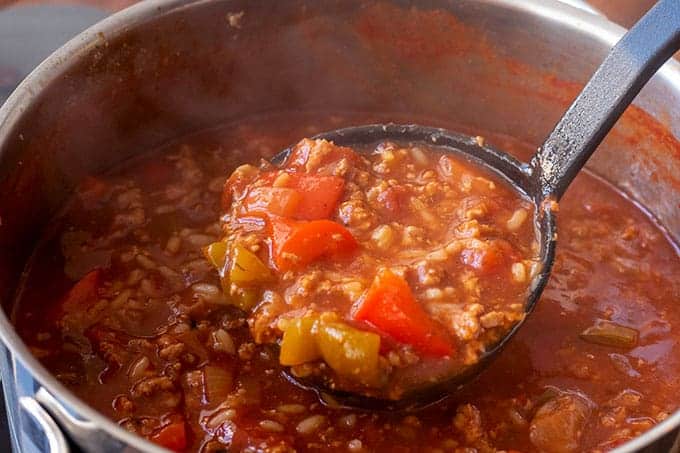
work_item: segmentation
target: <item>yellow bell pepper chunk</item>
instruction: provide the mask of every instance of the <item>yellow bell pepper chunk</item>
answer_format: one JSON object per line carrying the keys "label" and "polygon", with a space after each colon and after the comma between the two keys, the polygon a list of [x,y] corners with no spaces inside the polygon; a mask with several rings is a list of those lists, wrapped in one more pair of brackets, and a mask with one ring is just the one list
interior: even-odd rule
{"label": "yellow bell pepper chunk", "polygon": [[338,321],[336,316],[322,317],[314,316],[308,316],[291,320],[286,325],[280,345],[280,351],[279,362],[285,366],[294,366],[322,359],[338,374],[370,386],[378,385],[379,377],[379,362],[380,336],[374,333],[360,330]]}
{"label": "yellow bell pepper chunk", "polygon": [[329,324],[319,323],[316,333],[317,344],[323,359],[331,368],[339,374],[368,385],[376,385],[379,377],[379,362],[380,336],[374,333],[355,329],[345,324],[334,322]]}
{"label": "yellow bell pepper chunk", "polygon": [[227,250],[227,244],[224,242],[216,242],[209,245],[204,248],[204,254],[211,265],[221,272],[224,267],[226,262]]}
{"label": "yellow bell pepper chunk", "polygon": [[321,358],[321,354],[317,345],[314,335],[317,319],[312,317],[306,317],[291,320],[285,330],[281,342],[279,360],[282,365],[287,366],[292,366],[314,361]]}
{"label": "yellow bell pepper chunk", "polygon": [[242,246],[238,244],[234,246],[229,273],[229,279],[231,283],[238,284],[254,284],[263,283],[271,280],[273,276],[268,267],[253,253]]}
{"label": "yellow bell pepper chunk", "polygon": [[[270,271],[257,256],[241,245],[235,245],[232,250],[232,258],[228,261],[228,247],[226,242],[219,241],[211,244],[203,249],[204,254],[211,265],[217,269],[221,277],[223,293],[228,296],[226,303],[236,306],[245,311],[249,311],[258,303],[261,292],[258,288],[248,287],[248,284],[258,284],[267,281],[273,277]],[[233,292],[231,282],[236,284]]]}

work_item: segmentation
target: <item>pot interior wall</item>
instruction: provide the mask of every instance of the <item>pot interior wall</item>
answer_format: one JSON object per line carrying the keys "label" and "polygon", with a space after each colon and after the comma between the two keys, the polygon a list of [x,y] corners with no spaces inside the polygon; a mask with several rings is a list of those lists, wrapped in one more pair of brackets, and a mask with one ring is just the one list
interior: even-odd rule
{"label": "pot interior wall", "polygon": [[[472,132],[494,131],[537,146],[609,47],[583,29],[578,30],[560,20],[528,15],[516,7],[501,7],[495,2],[429,0],[424,2],[392,1],[267,0],[259,1],[174,2],[153,19],[135,19],[123,31],[99,36],[95,45],[83,45],[73,62],[42,69],[55,75],[0,143],[0,218],[0,298],[7,309],[19,275],[41,230],[79,180],[181,135],[260,112],[282,109],[373,112],[401,122],[416,121]],[[642,106],[653,106],[652,116],[637,108],[632,108],[591,162],[595,171],[628,191],[660,219],[675,237],[680,237],[680,220],[676,214],[680,201],[680,152],[675,137],[656,121],[660,118],[672,127],[680,127],[675,110],[680,103],[680,94],[657,78],[639,100]]]}

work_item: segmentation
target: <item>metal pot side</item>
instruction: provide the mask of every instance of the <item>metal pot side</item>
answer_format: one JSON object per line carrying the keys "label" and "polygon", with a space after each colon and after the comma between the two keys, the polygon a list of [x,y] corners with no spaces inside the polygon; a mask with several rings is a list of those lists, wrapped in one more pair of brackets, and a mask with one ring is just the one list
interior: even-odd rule
{"label": "metal pot side", "polygon": [[[428,118],[430,125],[462,130],[493,130],[528,143],[538,144],[623,30],[599,16],[550,0],[425,0],[414,6],[406,1],[315,0],[262,0],[147,0],[107,19],[70,41],[36,69],[0,109],[0,279],[0,336],[6,348],[0,362],[16,448],[63,451],[58,432],[50,438],[38,434],[51,429],[50,414],[75,442],[88,451],[164,451],[123,429],[68,392],[31,354],[8,321],[23,267],[51,214],[57,210],[80,179],[179,136],[251,114],[284,108],[392,113],[399,118]],[[590,168],[619,187],[651,212],[677,241],[680,237],[680,146],[674,137],[680,135],[680,64],[671,61],[655,77],[594,156]],[[623,452],[669,449],[680,425],[680,410],[654,428],[616,450]]]}

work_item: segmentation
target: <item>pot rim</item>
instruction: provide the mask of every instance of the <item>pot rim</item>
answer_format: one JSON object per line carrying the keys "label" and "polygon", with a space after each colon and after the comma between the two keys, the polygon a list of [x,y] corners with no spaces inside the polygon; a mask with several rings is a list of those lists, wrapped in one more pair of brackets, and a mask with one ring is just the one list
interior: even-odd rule
{"label": "pot rim", "polygon": [[[140,25],[150,19],[212,1],[208,0],[145,0],[114,14],[83,31],[53,53],[28,75],[0,108],[0,145],[4,142],[27,110],[46,88],[76,61],[105,40],[120,36],[132,27]],[[142,451],[160,453],[169,451],[137,435],[131,433],[97,411],[65,387],[33,356],[12,325],[4,310],[0,310],[0,339],[12,354],[39,382],[43,387],[73,409],[121,442]],[[477,0],[487,4],[535,16],[576,29],[611,47],[625,34],[625,29],[603,17],[557,0]],[[680,426],[680,408],[666,419],[647,431],[613,450],[617,453],[628,453],[640,450],[666,435]],[[670,85],[680,89],[680,61],[670,60],[660,69],[655,78],[660,78]]]}

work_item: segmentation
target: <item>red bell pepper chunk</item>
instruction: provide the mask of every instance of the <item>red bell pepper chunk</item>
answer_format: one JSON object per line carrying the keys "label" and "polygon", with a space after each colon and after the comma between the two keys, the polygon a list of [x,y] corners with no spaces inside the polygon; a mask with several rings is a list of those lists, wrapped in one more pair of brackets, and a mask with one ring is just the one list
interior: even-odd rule
{"label": "red bell pepper chunk", "polygon": [[331,216],[337,205],[344,191],[345,180],[337,176],[320,176],[298,175],[291,175],[292,179],[291,186],[295,188],[300,195],[300,201],[292,217],[299,220],[310,220],[327,219]]}
{"label": "red bell pepper chunk", "polygon": [[97,296],[97,290],[100,283],[101,273],[101,269],[96,269],[89,272],[76,283],[69,291],[64,298],[62,304],[62,309],[65,311],[69,311],[82,309],[88,301],[94,300]]}
{"label": "red bell pepper chunk", "polygon": [[277,268],[282,271],[303,267],[308,264],[319,259],[340,256],[351,252],[358,247],[357,241],[348,230],[338,223],[328,220],[318,220],[303,222],[271,217],[271,221],[273,233],[273,257]]}
{"label": "red bell pepper chunk", "polygon": [[415,299],[407,282],[389,270],[385,269],[379,272],[366,294],[353,312],[353,319],[367,322],[389,335],[399,342],[412,345],[415,349],[426,355],[439,357],[450,356],[454,353],[454,348],[451,340],[441,325],[432,319]]}
{"label": "red bell pepper chunk", "polygon": [[174,421],[160,429],[157,433],[152,436],[150,440],[157,444],[162,446],[170,450],[178,452],[184,451],[187,447],[187,440],[185,423],[182,419],[178,421]]}

